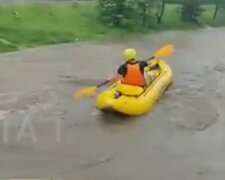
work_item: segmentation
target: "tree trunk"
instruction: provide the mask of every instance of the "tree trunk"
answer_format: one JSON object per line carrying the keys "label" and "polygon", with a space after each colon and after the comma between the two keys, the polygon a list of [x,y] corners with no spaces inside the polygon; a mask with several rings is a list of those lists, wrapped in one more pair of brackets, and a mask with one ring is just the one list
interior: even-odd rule
{"label": "tree trunk", "polygon": [[213,14],[213,19],[216,19],[216,17],[220,8],[217,4],[215,7],[214,16]]}
{"label": "tree trunk", "polygon": [[142,6],[142,23],[145,27],[146,25],[146,18],[147,8],[145,3],[143,3]]}
{"label": "tree trunk", "polygon": [[162,3],[160,12],[157,18],[157,22],[160,23],[162,22],[162,18],[164,14],[165,7],[166,3],[164,2],[167,0],[162,0]]}

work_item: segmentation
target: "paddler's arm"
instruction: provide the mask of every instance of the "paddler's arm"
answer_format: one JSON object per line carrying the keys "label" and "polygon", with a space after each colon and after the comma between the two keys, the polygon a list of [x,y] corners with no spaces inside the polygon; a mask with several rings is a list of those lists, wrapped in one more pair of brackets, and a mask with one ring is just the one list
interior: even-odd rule
{"label": "paddler's arm", "polygon": [[122,65],[118,68],[117,73],[113,78],[111,78],[110,82],[108,84],[109,86],[115,83],[123,78],[123,77],[126,73],[127,69],[126,70],[126,65],[124,64]]}
{"label": "paddler's arm", "polygon": [[110,86],[120,80],[121,80],[122,76],[119,74],[116,75],[112,78],[111,79],[108,84],[108,86]]}

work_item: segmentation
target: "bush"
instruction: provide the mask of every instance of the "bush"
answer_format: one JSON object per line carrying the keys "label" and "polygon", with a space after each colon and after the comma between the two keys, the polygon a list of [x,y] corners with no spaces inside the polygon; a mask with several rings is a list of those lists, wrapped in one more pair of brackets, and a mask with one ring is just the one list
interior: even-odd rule
{"label": "bush", "polygon": [[[166,3],[169,4],[182,4],[183,0],[166,0]],[[199,3],[203,4],[201,5],[206,4],[213,4],[214,2],[213,1],[215,0],[199,0]]]}
{"label": "bush", "polygon": [[120,27],[128,24],[132,24],[134,20],[135,14],[135,8],[134,1],[136,0],[99,0],[98,3],[98,7],[100,14],[100,18],[104,23],[109,24],[113,26]]}
{"label": "bush", "polygon": [[104,23],[109,24],[116,27],[132,27],[132,28],[136,27],[140,28],[144,27],[148,27],[151,25],[152,15],[152,11],[155,7],[157,0],[98,0],[98,9],[100,13],[100,18]]}
{"label": "bush", "polygon": [[156,0],[139,0],[135,1],[136,3],[136,10],[138,17],[138,24],[139,22],[141,26],[148,27],[150,24],[151,26],[151,20],[153,19],[152,14],[152,10],[154,7],[156,2],[154,1]]}
{"label": "bush", "polygon": [[203,10],[201,7],[201,4],[199,0],[183,0],[182,4],[181,15],[181,19],[184,20],[182,21],[193,22],[197,23],[198,22],[198,18],[200,17]]}

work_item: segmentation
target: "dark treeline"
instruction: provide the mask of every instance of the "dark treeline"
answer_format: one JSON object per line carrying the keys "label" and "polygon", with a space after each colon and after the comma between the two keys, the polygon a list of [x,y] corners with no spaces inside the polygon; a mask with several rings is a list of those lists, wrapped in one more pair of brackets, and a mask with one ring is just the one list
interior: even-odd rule
{"label": "dark treeline", "polygon": [[[214,0],[199,0],[199,3],[202,4],[214,4],[215,3]],[[166,3],[171,4],[180,4],[181,2],[181,0],[166,0]]]}
{"label": "dark treeline", "polygon": [[166,4],[176,4],[180,5],[180,11],[176,14],[181,17],[181,21],[188,22],[198,23],[202,13],[205,9],[201,6],[209,4],[214,8],[214,13],[212,14],[212,18],[216,19],[219,10],[225,10],[225,0],[98,0],[98,9],[100,13],[100,17],[103,22],[117,27],[132,27],[135,23],[135,26],[144,27],[151,27],[153,21],[159,23],[163,23],[164,12],[166,8]]}

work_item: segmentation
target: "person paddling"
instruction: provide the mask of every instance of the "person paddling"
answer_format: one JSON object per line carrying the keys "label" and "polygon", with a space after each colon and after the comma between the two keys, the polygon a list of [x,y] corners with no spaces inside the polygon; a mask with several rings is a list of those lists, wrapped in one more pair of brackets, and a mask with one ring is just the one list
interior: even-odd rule
{"label": "person paddling", "polygon": [[[108,84],[112,84],[115,82],[119,80],[121,80],[121,83],[124,84],[135,86],[145,87],[149,84],[150,80],[150,75],[153,75],[153,73],[147,73],[147,69],[148,67],[149,69],[148,70],[154,70],[148,65],[150,65],[147,61],[137,60],[137,53],[135,49],[129,48],[130,49],[125,49],[123,53],[123,57],[125,61],[125,63],[120,66],[117,71],[117,75],[113,78],[112,78],[110,83]],[[152,64],[152,61],[151,63],[151,67],[156,67],[156,63]]]}

